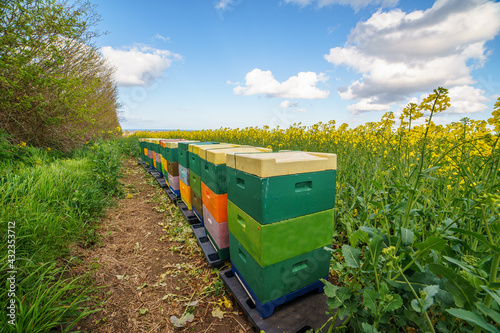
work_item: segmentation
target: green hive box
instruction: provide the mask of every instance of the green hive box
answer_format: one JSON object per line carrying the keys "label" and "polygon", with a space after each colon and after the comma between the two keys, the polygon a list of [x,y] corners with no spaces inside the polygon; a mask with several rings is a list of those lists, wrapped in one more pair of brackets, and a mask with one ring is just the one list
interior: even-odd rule
{"label": "green hive box", "polygon": [[223,149],[214,148],[212,149],[202,148],[200,154],[200,162],[201,168],[200,175],[203,182],[216,194],[227,194],[226,167],[226,153],[240,154],[262,152],[272,152],[272,149],[248,146],[238,146],[240,147],[221,148]]}
{"label": "green hive box", "polygon": [[269,266],[281,261],[286,260],[324,246],[331,245],[332,241],[334,225],[334,210],[332,209],[290,219],[270,224],[264,225],[260,224],[239,208],[235,204],[228,200],[228,224],[229,232],[231,232],[261,266]]}
{"label": "green hive box", "polygon": [[178,163],[184,167],[187,168],[189,168],[189,160],[188,156],[189,152],[181,149],[178,149]]}
{"label": "green hive box", "polygon": [[329,273],[330,258],[331,254],[322,247],[278,263],[264,267],[260,266],[252,257],[241,243],[229,232],[229,246],[231,262],[238,270],[257,297],[261,303],[266,303],[293,292],[301,288],[316,282],[321,278],[327,278]]}
{"label": "green hive box", "polygon": [[201,158],[201,179],[204,184],[208,187],[216,194],[223,194],[227,193],[227,183],[226,179],[227,175],[226,166],[225,164],[220,164],[216,165]]}
{"label": "green hive box", "polygon": [[210,144],[214,142],[194,142],[190,141],[192,142],[179,142],[178,145],[178,160],[179,164],[186,168],[189,168],[189,145],[192,144]]}
{"label": "green hive box", "polygon": [[165,149],[164,147],[165,153],[165,157],[164,157],[167,161],[174,162],[178,162],[178,148],[172,148],[166,147]]}
{"label": "green hive box", "polygon": [[204,148],[215,147],[218,149],[223,148],[228,148],[235,147],[239,146],[234,144],[218,143],[212,143],[208,144],[199,144],[193,145],[189,147],[189,166],[190,170],[193,170],[196,174],[201,175],[201,166],[200,161],[201,159],[199,154],[200,152],[200,148]]}
{"label": "green hive box", "polygon": [[190,171],[189,175],[190,181],[191,190],[195,192],[200,198],[202,197],[201,186],[201,177],[196,174],[191,170]]}
{"label": "green hive box", "polygon": [[336,180],[336,170],[328,170],[316,172],[286,175],[266,178],[261,178],[226,166],[228,199],[261,224],[267,224],[334,208]]}

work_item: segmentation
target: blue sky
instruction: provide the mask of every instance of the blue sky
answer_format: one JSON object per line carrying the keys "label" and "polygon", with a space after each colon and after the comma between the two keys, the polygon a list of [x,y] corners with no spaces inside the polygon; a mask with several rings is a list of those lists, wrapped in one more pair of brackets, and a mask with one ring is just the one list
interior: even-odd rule
{"label": "blue sky", "polygon": [[355,126],[370,121],[378,121],[385,111],[400,112],[409,101],[417,102],[439,85],[449,89],[453,108],[436,118],[437,122],[446,123],[468,117],[475,119],[486,119],[490,116],[494,102],[500,95],[500,3],[483,0],[449,0],[427,1],[381,0],[151,0],[143,2],[128,0],[93,1],[102,17],[98,29],[110,32],[96,41],[102,53],[117,68],[116,77],[123,114],[126,120],[122,122],[123,129],[192,129],[257,126],[286,127],[299,122],[306,125],[333,120]]}

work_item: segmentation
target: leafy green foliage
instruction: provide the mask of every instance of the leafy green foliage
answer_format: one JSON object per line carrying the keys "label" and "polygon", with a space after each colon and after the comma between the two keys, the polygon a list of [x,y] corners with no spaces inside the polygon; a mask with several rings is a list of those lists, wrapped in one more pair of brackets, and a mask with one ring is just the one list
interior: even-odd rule
{"label": "leafy green foliage", "polygon": [[0,94],[0,129],[11,135],[14,143],[24,142],[32,146],[56,148],[63,151],[68,151],[88,140],[103,136],[110,136],[118,126],[116,92],[112,77],[113,71],[90,42],[98,33],[88,30],[99,18],[89,2],[76,1],[73,5],[55,0],[13,0],[0,2],[0,90],[4,93]]}

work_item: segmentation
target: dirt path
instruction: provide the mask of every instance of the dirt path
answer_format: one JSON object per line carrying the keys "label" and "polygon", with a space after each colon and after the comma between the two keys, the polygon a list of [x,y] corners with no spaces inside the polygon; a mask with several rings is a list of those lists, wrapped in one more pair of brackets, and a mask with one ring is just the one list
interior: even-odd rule
{"label": "dirt path", "polygon": [[[176,206],[170,203],[153,178],[132,160],[127,160],[124,165],[124,173],[125,197],[117,201],[117,205],[109,210],[100,230],[102,243],[90,250],[77,249],[75,254],[83,259],[82,269],[88,271],[99,290],[95,297],[99,301],[101,310],[86,318],[77,325],[77,329],[84,332],[238,332],[251,332],[252,328],[245,316],[237,306],[235,301],[225,290],[222,282],[215,271],[208,266],[188,225],[183,219]],[[194,320],[179,328],[172,326],[171,317],[190,317],[191,312],[194,316]]]}

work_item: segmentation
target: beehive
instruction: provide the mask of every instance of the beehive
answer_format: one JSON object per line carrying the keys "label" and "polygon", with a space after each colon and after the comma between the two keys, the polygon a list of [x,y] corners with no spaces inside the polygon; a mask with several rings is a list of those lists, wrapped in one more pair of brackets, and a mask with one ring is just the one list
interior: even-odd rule
{"label": "beehive", "polygon": [[226,168],[228,211],[228,223],[230,255],[235,274],[240,276],[249,289],[249,293],[255,295],[259,304],[269,304],[256,310],[270,307],[278,298],[289,300],[300,295],[302,290],[316,287],[320,278],[328,277],[330,252],[324,250],[324,246],[331,246],[334,223],[334,205],[336,174],[336,155],[332,154],[287,151],[267,153],[226,153]]}

